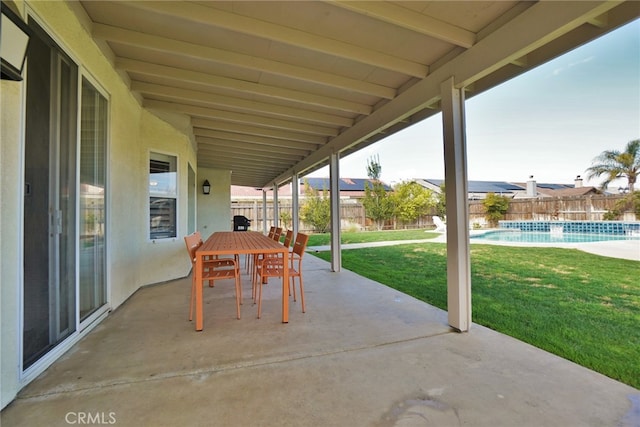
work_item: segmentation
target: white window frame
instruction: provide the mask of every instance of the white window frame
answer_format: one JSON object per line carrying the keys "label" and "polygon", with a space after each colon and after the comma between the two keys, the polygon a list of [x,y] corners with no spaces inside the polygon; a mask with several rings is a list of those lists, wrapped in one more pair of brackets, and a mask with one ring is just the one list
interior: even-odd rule
{"label": "white window frame", "polygon": [[[179,233],[179,194],[180,160],[179,156],[175,153],[152,149],[148,151],[148,159],[147,164],[149,168],[147,173],[148,179],[148,188],[147,207],[146,211],[147,217],[145,221],[147,225],[147,237],[149,241],[154,242],[172,241],[176,240]],[[162,236],[152,236],[151,212],[152,206],[151,198],[153,197],[166,198],[175,200],[174,213],[174,235]],[[151,175],[150,166],[154,156],[158,158],[166,157],[171,158],[174,162],[175,171],[168,171],[174,173],[175,177],[172,184],[175,190],[164,192],[160,191],[154,194],[151,190]]]}

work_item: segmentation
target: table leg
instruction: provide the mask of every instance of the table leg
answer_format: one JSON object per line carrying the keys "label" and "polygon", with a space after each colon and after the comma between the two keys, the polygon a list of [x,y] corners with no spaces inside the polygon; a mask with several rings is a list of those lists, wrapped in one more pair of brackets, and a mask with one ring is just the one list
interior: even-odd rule
{"label": "table leg", "polygon": [[194,272],[196,283],[195,290],[196,320],[195,331],[202,331],[203,327],[203,292],[202,283],[203,257],[199,254],[196,258],[196,262],[195,267],[196,271]]}
{"label": "table leg", "polygon": [[283,252],[283,271],[282,294],[282,323],[288,323],[289,309],[289,261],[288,257],[289,253],[288,248]]}

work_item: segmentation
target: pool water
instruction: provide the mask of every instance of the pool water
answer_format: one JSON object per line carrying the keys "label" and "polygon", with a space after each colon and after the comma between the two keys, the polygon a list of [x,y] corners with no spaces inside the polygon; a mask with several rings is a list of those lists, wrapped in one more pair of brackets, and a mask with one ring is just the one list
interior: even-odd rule
{"label": "pool water", "polygon": [[525,232],[517,230],[500,230],[498,231],[491,231],[479,235],[471,236],[471,240],[486,241],[515,242],[528,243],[580,243],[619,240],[636,240],[640,242],[640,237],[617,234],[611,234],[593,233],[589,234],[585,233],[560,233],[554,234],[547,232]]}

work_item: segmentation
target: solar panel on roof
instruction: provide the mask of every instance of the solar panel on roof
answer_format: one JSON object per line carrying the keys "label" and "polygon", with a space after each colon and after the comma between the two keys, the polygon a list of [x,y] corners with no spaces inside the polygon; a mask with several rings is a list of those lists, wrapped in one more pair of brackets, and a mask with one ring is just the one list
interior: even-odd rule
{"label": "solar panel on roof", "polygon": [[544,188],[554,190],[570,188],[571,188],[575,187],[572,185],[560,184],[546,183],[538,183],[537,186],[541,188]]}
{"label": "solar panel on roof", "polygon": [[[371,181],[369,179],[355,178],[349,178],[345,179],[339,179],[339,191],[364,191],[365,185]],[[324,189],[329,190],[330,184],[330,180],[327,178],[305,178],[302,182],[306,181],[311,187],[315,189],[320,190]],[[390,191],[392,188],[388,185],[383,183],[385,190]]]}

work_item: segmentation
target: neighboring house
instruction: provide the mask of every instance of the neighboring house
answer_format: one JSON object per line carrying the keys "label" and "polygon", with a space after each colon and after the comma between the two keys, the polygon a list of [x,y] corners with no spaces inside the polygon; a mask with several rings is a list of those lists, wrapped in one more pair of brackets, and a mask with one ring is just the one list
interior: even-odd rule
{"label": "neighboring house", "polygon": [[588,186],[586,187],[569,188],[550,190],[547,194],[548,196],[555,197],[576,197],[592,195],[602,194],[602,191],[595,187]]}
{"label": "neighboring house", "polygon": [[[485,198],[487,194],[492,193],[516,199],[531,198],[582,196],[601,193],[597,188],[589,186],[582,186],[582,179],[578,176],[573,184],[543,183],[538,183],[532,179],[526,182],[486,181],[480,181],[468,180],[468,200],[480,200]],[[436,193],[441,193],[441,185],[445,183],[443,179],[414,179],[414,181]]]}
{"label": "neighboring house", "polygon": [[[340,199],[362,199],[365,195],[365,185],[372,187],[373,183],[372,179],[354,178],[341,178],[339,181]],[[262,200],[262,189],[254,189],[250,187],[231,186],[231,198],[232,202],[236,202]],[[329,191],[330,182],[329,178],[314,178],[310,177],[300,179],[299,188],[300,197],[304,197],[305,193],[305,183],[312,188],[321,192],[325,190]],[[291,199],[291,184],[278,188],[278,196],[279,200],[284,200]],[[388,185],[383,183],[385,190],[392,191],[392,188]],[[267,201],[272,199],[270,194]]]}
{"label": "neighboring house", "polygon": [[[366,178],[341,178],[339,181],[340,198],[361,199],[365,197],[365,187],[373,188],[373,180]],[[329,178],[305,178],[301,180],[300,189],[301,194],[304,194],[304,187],[305,183],[314,189],[320,191],[325,190],[329,191],[330,182]],[[382,182],[385,191],[392,191],[392,187]]]}
{"label": "neighboring house", "polygon": [[[231,185],[231,202],[245,202],[262,201],[263,197],[262,189],[257,189],[250,187]],[[291,200],[291,185],[289,184],[278,188],[278,196],[279,200]],[[272,192],[268,190],[267,201],[270,202],[273,200],[271,193]]]}

